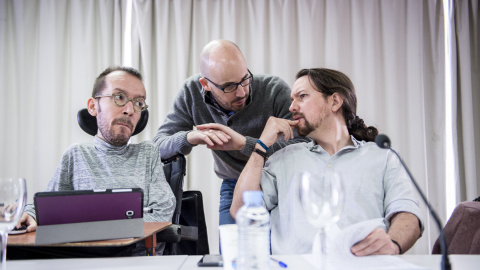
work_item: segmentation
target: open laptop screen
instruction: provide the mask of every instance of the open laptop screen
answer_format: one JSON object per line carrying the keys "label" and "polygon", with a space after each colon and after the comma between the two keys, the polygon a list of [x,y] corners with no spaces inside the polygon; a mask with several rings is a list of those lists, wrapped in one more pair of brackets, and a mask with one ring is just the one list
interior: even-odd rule
{"label": "open laptop screen", "polygon": [[71,191],[45,192],[35,193],[34,200],[37,222],[40,226],[85,222],[100,221],[139,218],[143,218],[143,191],[139,188],[128,188],[124,189],[89,190]]}

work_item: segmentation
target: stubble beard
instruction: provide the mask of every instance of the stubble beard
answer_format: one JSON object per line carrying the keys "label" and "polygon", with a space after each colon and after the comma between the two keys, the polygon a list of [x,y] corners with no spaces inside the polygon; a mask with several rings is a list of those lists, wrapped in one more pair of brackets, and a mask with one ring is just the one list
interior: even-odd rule
{"label": "stubble beard", "polygon": [[[118,118],[112,121],[112,126],[117,123],[126,123],[131,128],[132,132],[129,136],[122,132],[118,132],[118,133],[113,130],[108,128],[108,124],[100,115],[101,110],[100,105],[98,109],[97,119],[98,127],[101,134],[104,140],[108,143],[115,146],[122,146],[127,144],[133,132],[133,125],[128,117],[124,117]],[[125,128],[127,127],[122,127]]]}

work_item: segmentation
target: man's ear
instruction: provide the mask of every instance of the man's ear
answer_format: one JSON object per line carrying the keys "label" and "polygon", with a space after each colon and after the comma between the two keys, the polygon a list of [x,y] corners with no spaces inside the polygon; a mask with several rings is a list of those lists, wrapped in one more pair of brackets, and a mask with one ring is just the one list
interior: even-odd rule
{"label": "man's ear", "polygon": [[339,111],[343,104],[343,96],[341,95],[337,92],[336,92],[331,95],[332,101],[332,111],[335,112]]}
{"label": "man's ear", "polygon": [[210,86],[209,88],[208,81],[203,77],[202,76],[199,80],[200,83],[205,91],[211,91]]}
{"label": "man's ear", "polygon": [[87,108],[89,113],[93,116],[97,116],[96,103],[96,99],[92,97],[88,99],[87,104]]}

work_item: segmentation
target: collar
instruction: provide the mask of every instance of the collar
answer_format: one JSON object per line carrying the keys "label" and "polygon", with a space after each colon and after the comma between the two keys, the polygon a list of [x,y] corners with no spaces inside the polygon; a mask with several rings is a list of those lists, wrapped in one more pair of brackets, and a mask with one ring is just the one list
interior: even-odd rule
{"label": "collar", "polygon": [[[210,92],[205,91],[205,100],[207,104],[209,103],[210,104],[227,115],[230,116],[236,113],[235,112],[235,111],[228,110],[219,105],[218,103]],[[208,99],[208,102],[207,101]]]}
{"label": "collar", "polygon": [[125,154],[128,150],[129,148],[129,144],[127,143],[126,145],[120,146],[115,146],[108,143],[101,139],[96,135],[95,135],[94,139],[93,144],[96,150],[102,153],[107,154],[112,154],[121,155]]}
{"label": "collar", "polygon": [[[363,146],[366,142],[357,140],[353,135],[350,135],[352,141],[354,145],[349,145],[339,150],[337,153],[348,150],[352,150],[357,149]],[[305,145],[307,146],[307,147],[310,151],[315,152],[325,152],[325,151],[320,145],[316,144],[314,140],[313,139]]]}

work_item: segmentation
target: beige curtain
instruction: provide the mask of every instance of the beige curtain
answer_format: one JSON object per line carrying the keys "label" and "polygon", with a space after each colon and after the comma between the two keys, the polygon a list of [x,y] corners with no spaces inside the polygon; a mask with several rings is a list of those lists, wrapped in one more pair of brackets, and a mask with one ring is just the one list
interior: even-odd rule
{"label": "beige curtain", "polygon": [[480,13],[480,8],[479,1],[471,0],[454,0],[454,16],[453,29],[454,31],[452,40],[454,49],[452,70],[454,79],[453,82],[453,113],[454,141],[456,158],[456,172],[457,202],[469,200],[470,201],[480,196],[480,144],[478,143],[480,139],[480,21],[479,17]]}

